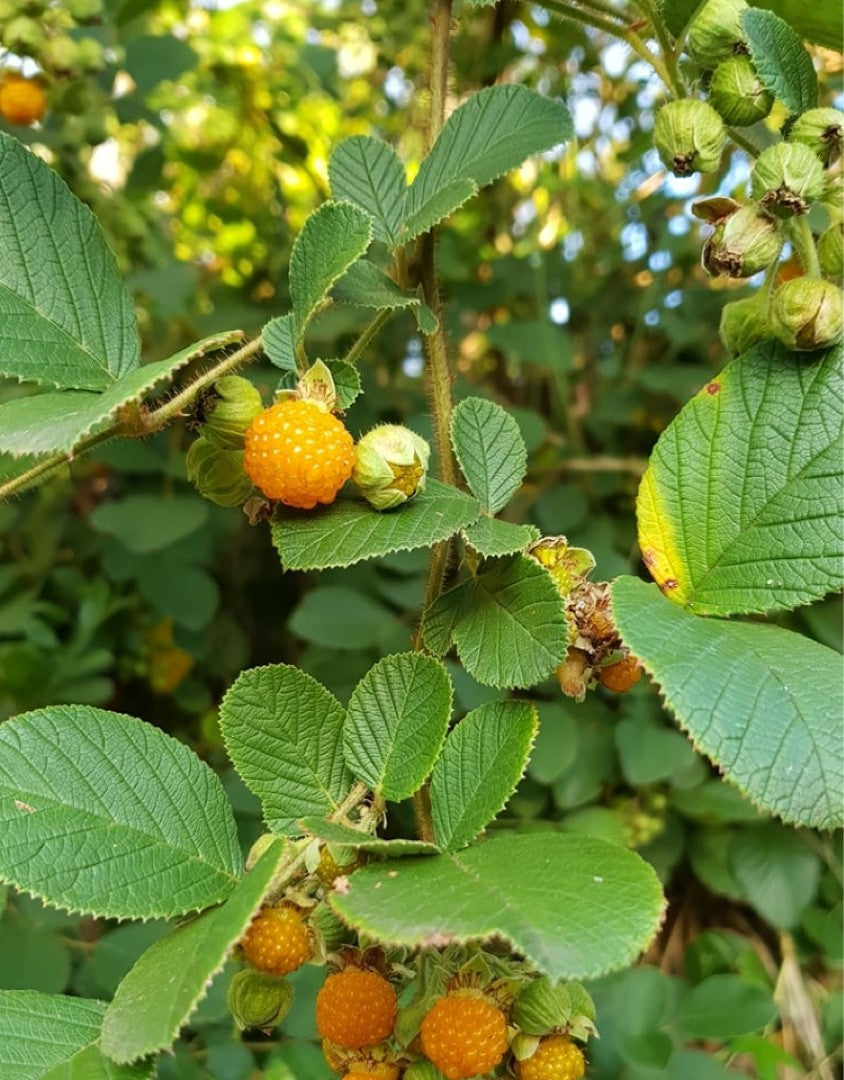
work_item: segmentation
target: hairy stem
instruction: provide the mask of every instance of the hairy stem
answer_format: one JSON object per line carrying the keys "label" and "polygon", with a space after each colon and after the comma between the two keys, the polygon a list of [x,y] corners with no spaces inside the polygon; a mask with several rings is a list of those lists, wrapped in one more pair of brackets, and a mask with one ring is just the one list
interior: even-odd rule
{"label": "hairy stem", "polygon": [[796,252],[806,273],[807,278],[820,279],[822,275],[817,250],[811,228],[805,216],[801,216],[793,219],[790,223],[788,231]]}
{"label": "hairy stem", "polygon": [[737,145],[752,157],[755,158],[759,156],[760,150],[754,143],[741,132],[735,128],[731,127],[727,129],[730,137],[733,141]]}
{"label": "hairy stem", "polygon": [[659,44],[668,77],[668,86],[678,99],[685,96],[686,90],[677,66],[677,57],[666,28],[653,0],[637,0],[639,7],[650,23]]}
{"label": "hairy stem", "polygon": [[390,309],[383,309],[369,322],[347,354],[345,358],[348,363],[355,364],[368,346],[377,335],[393,313]]}

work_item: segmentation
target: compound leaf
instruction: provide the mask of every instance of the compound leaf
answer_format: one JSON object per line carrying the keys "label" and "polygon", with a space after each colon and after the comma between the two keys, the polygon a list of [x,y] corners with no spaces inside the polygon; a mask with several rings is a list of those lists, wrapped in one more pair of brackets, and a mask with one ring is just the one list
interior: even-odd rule
{"label": "compound leaf", "polygon": [[840,348],[831,349],[809,362],[798,359],[776,343],[765,343],[730,364],[686,405],[658,440],[639,491],[637,510],[640,545],[645,563],[664,592],[676,602],[704,614],[762,613],[810,602],[842,586],[842,484]]}
{"label": "compound leaf", "polygon": [[49,166],[10,135],[0,132],[0,234],[4,239],[0,273],[0,320],[3,324],[3,353],[0,357],[0,374],[62,388],[104,390],[139,365],[140,344],[134,308],[94,215]]}
{"label": "compound leaf", "polygon": [[355,776],[384,798],[397,802],[409,797],[425,780],[442,748],[451,713],[452,689],[448,674],[438,660],[416,653],[404,653],[386,657],[373,666],[356,687],[349,701],[343,739],[345,760]]}
{"label": "compound leaf", "polygon": [[82,705],[53,706],[18,716],[0,726],[0,826],[5,840],[0,851],[0,878],[56,906],[104,917],[145,919],[181,915],[222,901],[233,889],[242,864],[232,812],[216,774],[179,741],[132,717]]}
{"label": "compound leaf", "polygon": [[342,734],[345,712],[335,697],[316,680],[294,666],[279,664],[250,669],[241,673],[227,693],[220,707],[220,725],[230,758],[247,786],[261,799],[265,820],[272,831],[298,833],[297,820],[305,815],[328,816],[348,790],[351,779],[342,757]]}
{"label": "compound leaf", "polygon": [[101,1044],[103,1051],[117,1063],[129,1063],[171,1046],[182,1026],[186,1023],[205,994],[213,978],[222,968],[230,952],[242,936],[260,905],[284,856],[284,840],[278,839],[264,852],[254,866],[239,882],[224,904],[179,927],[152,945],[139,959],[118,987],[103,1021]]}
{"label": "compound leaf", "polygon": [[622,847],[582,835],[544,832],[532,834],[501,834],[458,853],[390,860],[355,871],[345,894],[332,893],[329,902],[347,923],[386,943],[415,946],[435,941],[463,941],[500,937],[507,940],[542,971],[555,978],[585,979],[627,966],[650,941],[659,926],[663,906],[662,891],[653,869],[634,853]]}
{"label": "compound leaf", "polygon": [[660,686],[666,703],[691,738],[755,804],[787,821],[822,828],[835,828],[844,822],[840,798],[844,773],[840,728],[843,706],[839,655],[827,647],[778,627],[698,617],[667,601],[653,585],[624,576],[613,585],[613,611],[622,638]]}
{"label": "compound leaf", "polygon": [[503,808],[523,775],[538,728],[536,709],[526,702],[507,701],[487,703],[468,713],[450,733],[432,774],[431,795],[435,838],[445,850],[453,851],[470,843]]}

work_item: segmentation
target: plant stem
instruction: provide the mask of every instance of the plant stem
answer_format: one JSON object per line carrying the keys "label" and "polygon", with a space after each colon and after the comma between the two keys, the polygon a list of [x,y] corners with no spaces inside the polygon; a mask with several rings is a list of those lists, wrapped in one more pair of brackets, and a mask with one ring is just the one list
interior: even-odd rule
{"label": "plant stem", "polygon": [[4,499],[23,491],[31,484],[66,464],[95,446],[112,438],[120,433],[114,428],[110,428],[105,431],[89,436],[81,441],[74,449],[72,453],[60,453],[46,457],[24,473],[0,485],[0,499]]}
{"label": "plant stem", "polygon": [[163,404],[145,415],[142,420],[144,431],[139,433],[115,431],[114,434],[146,434],[160,430],[171,420],[176,418],[193,402],[200,391],[214,382],[219,378],[255,357],[262,349],[262,340],[260,336],[252,341],[248,342],[234,353],[223,358],[204,372],[186,387]]}
{"label": "plant stem", "polygon": [[685,96],[686,90],[677,67],[677,57],[671,42],[669,35],[653,0],[637,0],[638,5],[649,22],[659,44],[669,81],[668,85],[678,99]]}
{"label": "plant stem", "polygon": [[749,139],[741,132],[731,126],[727,129],[730,137],[734,142],[753,158],[757,158],[760,153],[760,149]]}
{"label": "plant stem", "polygon": [[564,0],[542,0],[542,6],[561,17],[590,26],[622,40],[642,59],[649,64],[666,85],[671,88],[674,84],[666,66],[660,58],[650,51],[636,32],[621,24],[612,22],[591,12],[585,11]]}
{"label": "plant stem", "polygon": [[805,215],[792,219],[789,229],[789,234],[795,249],[808,278],[813,279],[820,279],[822,275],[818,255],[811,228]]}
{"label": "plant stem", "polygon": [[366,326],[344,359],[351,364],[355,363],[388,320],[393,312],[389,309],[382,309]]}

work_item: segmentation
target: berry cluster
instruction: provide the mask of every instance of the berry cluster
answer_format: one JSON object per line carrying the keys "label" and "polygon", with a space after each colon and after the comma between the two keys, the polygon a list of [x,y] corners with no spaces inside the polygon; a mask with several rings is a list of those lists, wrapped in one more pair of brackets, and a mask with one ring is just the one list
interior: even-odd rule
{"label": "berry cluster", "polygon": [[[766,286],[753,297],[725,305],[720,329],[725,348],[735,357],[765,339],[776,338],[792,351],[811,351],[834,343],[842,332],[842,185],[844,181],[842,142],[843,112],[833,108],[814,108],[803,113],[784,129],[785,139],[765,148],[753,165],[748,202],[720,197],[705,199],[694,205],[695,214],[714,227],[703,248],[702,265],[711,276],[745,279],[769,270]],[[707,0],[690,25],[688,51],[701,70],[700,82],[707,99],[688,97],[666,103],[658,112],[654,128],[654,142],[665,166],[680,177],[696,172],[716,172],[721,166],[729,127],[744,127],[764,120],[771,111],[775,97],[760,77],[751,59],[743,18],[750,5],[744,0]],[[797,250],[805,273],[775,275],[786,242]],[[824,207],[829,225],[818,239],[801,220],[816,203]]]}

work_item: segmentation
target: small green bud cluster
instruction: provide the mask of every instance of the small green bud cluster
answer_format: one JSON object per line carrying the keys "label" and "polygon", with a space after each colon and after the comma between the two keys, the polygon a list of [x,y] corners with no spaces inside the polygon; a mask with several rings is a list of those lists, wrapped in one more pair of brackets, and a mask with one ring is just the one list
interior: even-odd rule
{"label": "small green bud cluster", "polygon": [[355,448],[355,462],[352,479],[359,493],[377,510],[389,510],[401,505],[424,490],[431,448],[426,441],[404,426],[392,424],[382,424],[373,429],[360,439]]}
{"label": "small green bud cluster", "polygon": [[202,496],[224,507],[240,505],[250,496],[253,485],[245,471],[243,460],[245,435],[252,421],[262,410],[263,404],[259,391],[250,381],[239,376],[225,376],[217,380],[212,390],[201,405],[202,419],[200,436],[190,447],[186,459],[188,477]]}

